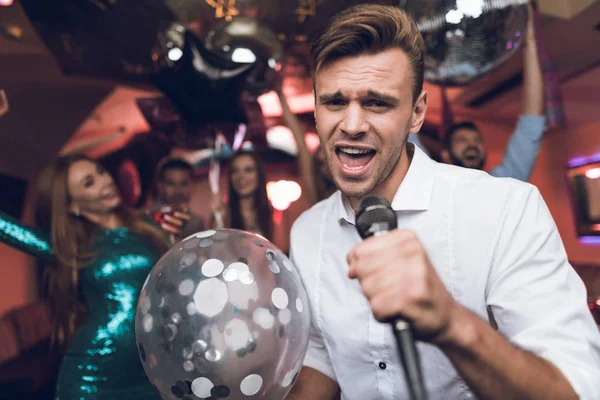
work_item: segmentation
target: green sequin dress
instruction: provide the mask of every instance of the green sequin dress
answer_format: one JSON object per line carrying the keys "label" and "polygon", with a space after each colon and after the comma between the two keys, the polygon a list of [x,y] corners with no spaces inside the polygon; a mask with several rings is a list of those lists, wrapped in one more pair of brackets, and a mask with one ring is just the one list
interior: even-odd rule
{"label": "green sequin dress", "polygon": [[[154,400],[159,398],[145,374],[138,354],[135,336],[134,322],[136,303],[145,279],[160,255],[159,251],[148,241],[132,233],[126,228],[100,230],[92,243],[97,256],[91,265],[81,271],[79,277],[80,288],[88,309],[87,315],[79,325],[71,344],[63,359],[57,382],[56,400]],[[50,262],[54,261],[54,254],[47,234],[26,226],[0,212],[0,241]]]}

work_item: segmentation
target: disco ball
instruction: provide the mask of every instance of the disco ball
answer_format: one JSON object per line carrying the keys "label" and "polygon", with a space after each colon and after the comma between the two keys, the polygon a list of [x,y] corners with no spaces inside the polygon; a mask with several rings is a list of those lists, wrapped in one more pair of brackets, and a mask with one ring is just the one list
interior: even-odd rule
{"label": "disco ball", "polygon": [[308,298],[297,270],[282,252],[261,236],[238,230],[223,229],[199,232],[176,245],[161,258],[151,272],[141,291],[136,314],[136,336],[139,352],[146,374],[164,400],[195,399],[245,399],[282,400],[291,389],[301,368],[308,344],[310,313]]}
{"label": "disco ball", "polygon": [[528,16],[527,0],[400,0],[400,6],[408,12],[418,25],[426,43],[425,78],[429,82],[445,86],[457,86],[466,85],[495,69],[515,54],[522,43],[525,33]]}

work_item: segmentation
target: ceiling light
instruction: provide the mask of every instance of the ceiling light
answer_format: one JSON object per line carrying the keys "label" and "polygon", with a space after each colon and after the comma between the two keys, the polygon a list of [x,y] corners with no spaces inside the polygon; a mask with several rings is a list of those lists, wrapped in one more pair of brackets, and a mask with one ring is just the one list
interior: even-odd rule
{"label": "ceiling light", "polygon": [[585,171],[585,176],[589,179],[596,179],[600,178],[600,167],[595,167],[597,168],[591,168]]}
{"label": "ceiling light", "polygon": [[249,49],[245,48],[236,48],[233,52],[231,58],[232,56],[232,61],[236,62],[237,63],[253,63],[256,61],[256,57],[254,53]]}

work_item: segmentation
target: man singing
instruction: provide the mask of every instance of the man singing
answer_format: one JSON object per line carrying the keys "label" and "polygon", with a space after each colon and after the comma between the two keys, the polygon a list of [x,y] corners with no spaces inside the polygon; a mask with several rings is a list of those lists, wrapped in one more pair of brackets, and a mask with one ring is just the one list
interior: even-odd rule
{"label": "man singing", "polygon": [[[292,258],[301,274],[311,302],[312,326],[309,347],[302,371],[288,398],[328,400],[340,395],[345,400],[409,399],[391,327],[383,321],[398,317],[411,322],[417,339],[429,399],[454,400],[473,398],[506,400],[511,399],[600,399],[600,335],[586,305],[586,290],[570,264],[549,211],[535,186],[512,179],[494,178],[483,172],[434,162],[406,138],[420,130],[427,110],[427,93],[423,91],[424,43],[416,25],[397,7],[361,4],[341,13],[313,46],[317,128],[328,165],[339,191],[301,215],[291,232]],[[399,229],[361,242],[353,224],[359,199],[368,194],[377,194],[389,200],[397,215]]]}

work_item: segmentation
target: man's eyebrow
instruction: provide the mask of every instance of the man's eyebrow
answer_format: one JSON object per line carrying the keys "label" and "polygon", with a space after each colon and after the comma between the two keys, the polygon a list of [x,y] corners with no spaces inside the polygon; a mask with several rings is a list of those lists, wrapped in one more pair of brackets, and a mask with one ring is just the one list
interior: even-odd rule
{"label": "man's eyebrow", "polygon": [[[364,97],[372,98],[390,103],[392,105],[397,105],[401,102],[397,97],[379,92],[374,90],[369,90]],[[319,96],[319,103],[324,104],[334,100],[343,99],[346,97],[339,91],[334,92],[336,93],[323,94]]]}
{"label": "man's eyebrow", "polygon": [[370,97],[387,102],[393,105],[397,105],[401,102],[400,101],[397,97],[372,90],[367,91],[367,96]]}
{"label": "man's eyebrow", "polygon": [[341,91],[338,90],[337,92],[330,94],[323,94],[319,96],[319,102],[321,103],[325,103],[329,102],[333,100],[339,99],[344,97],[341,92]]}

